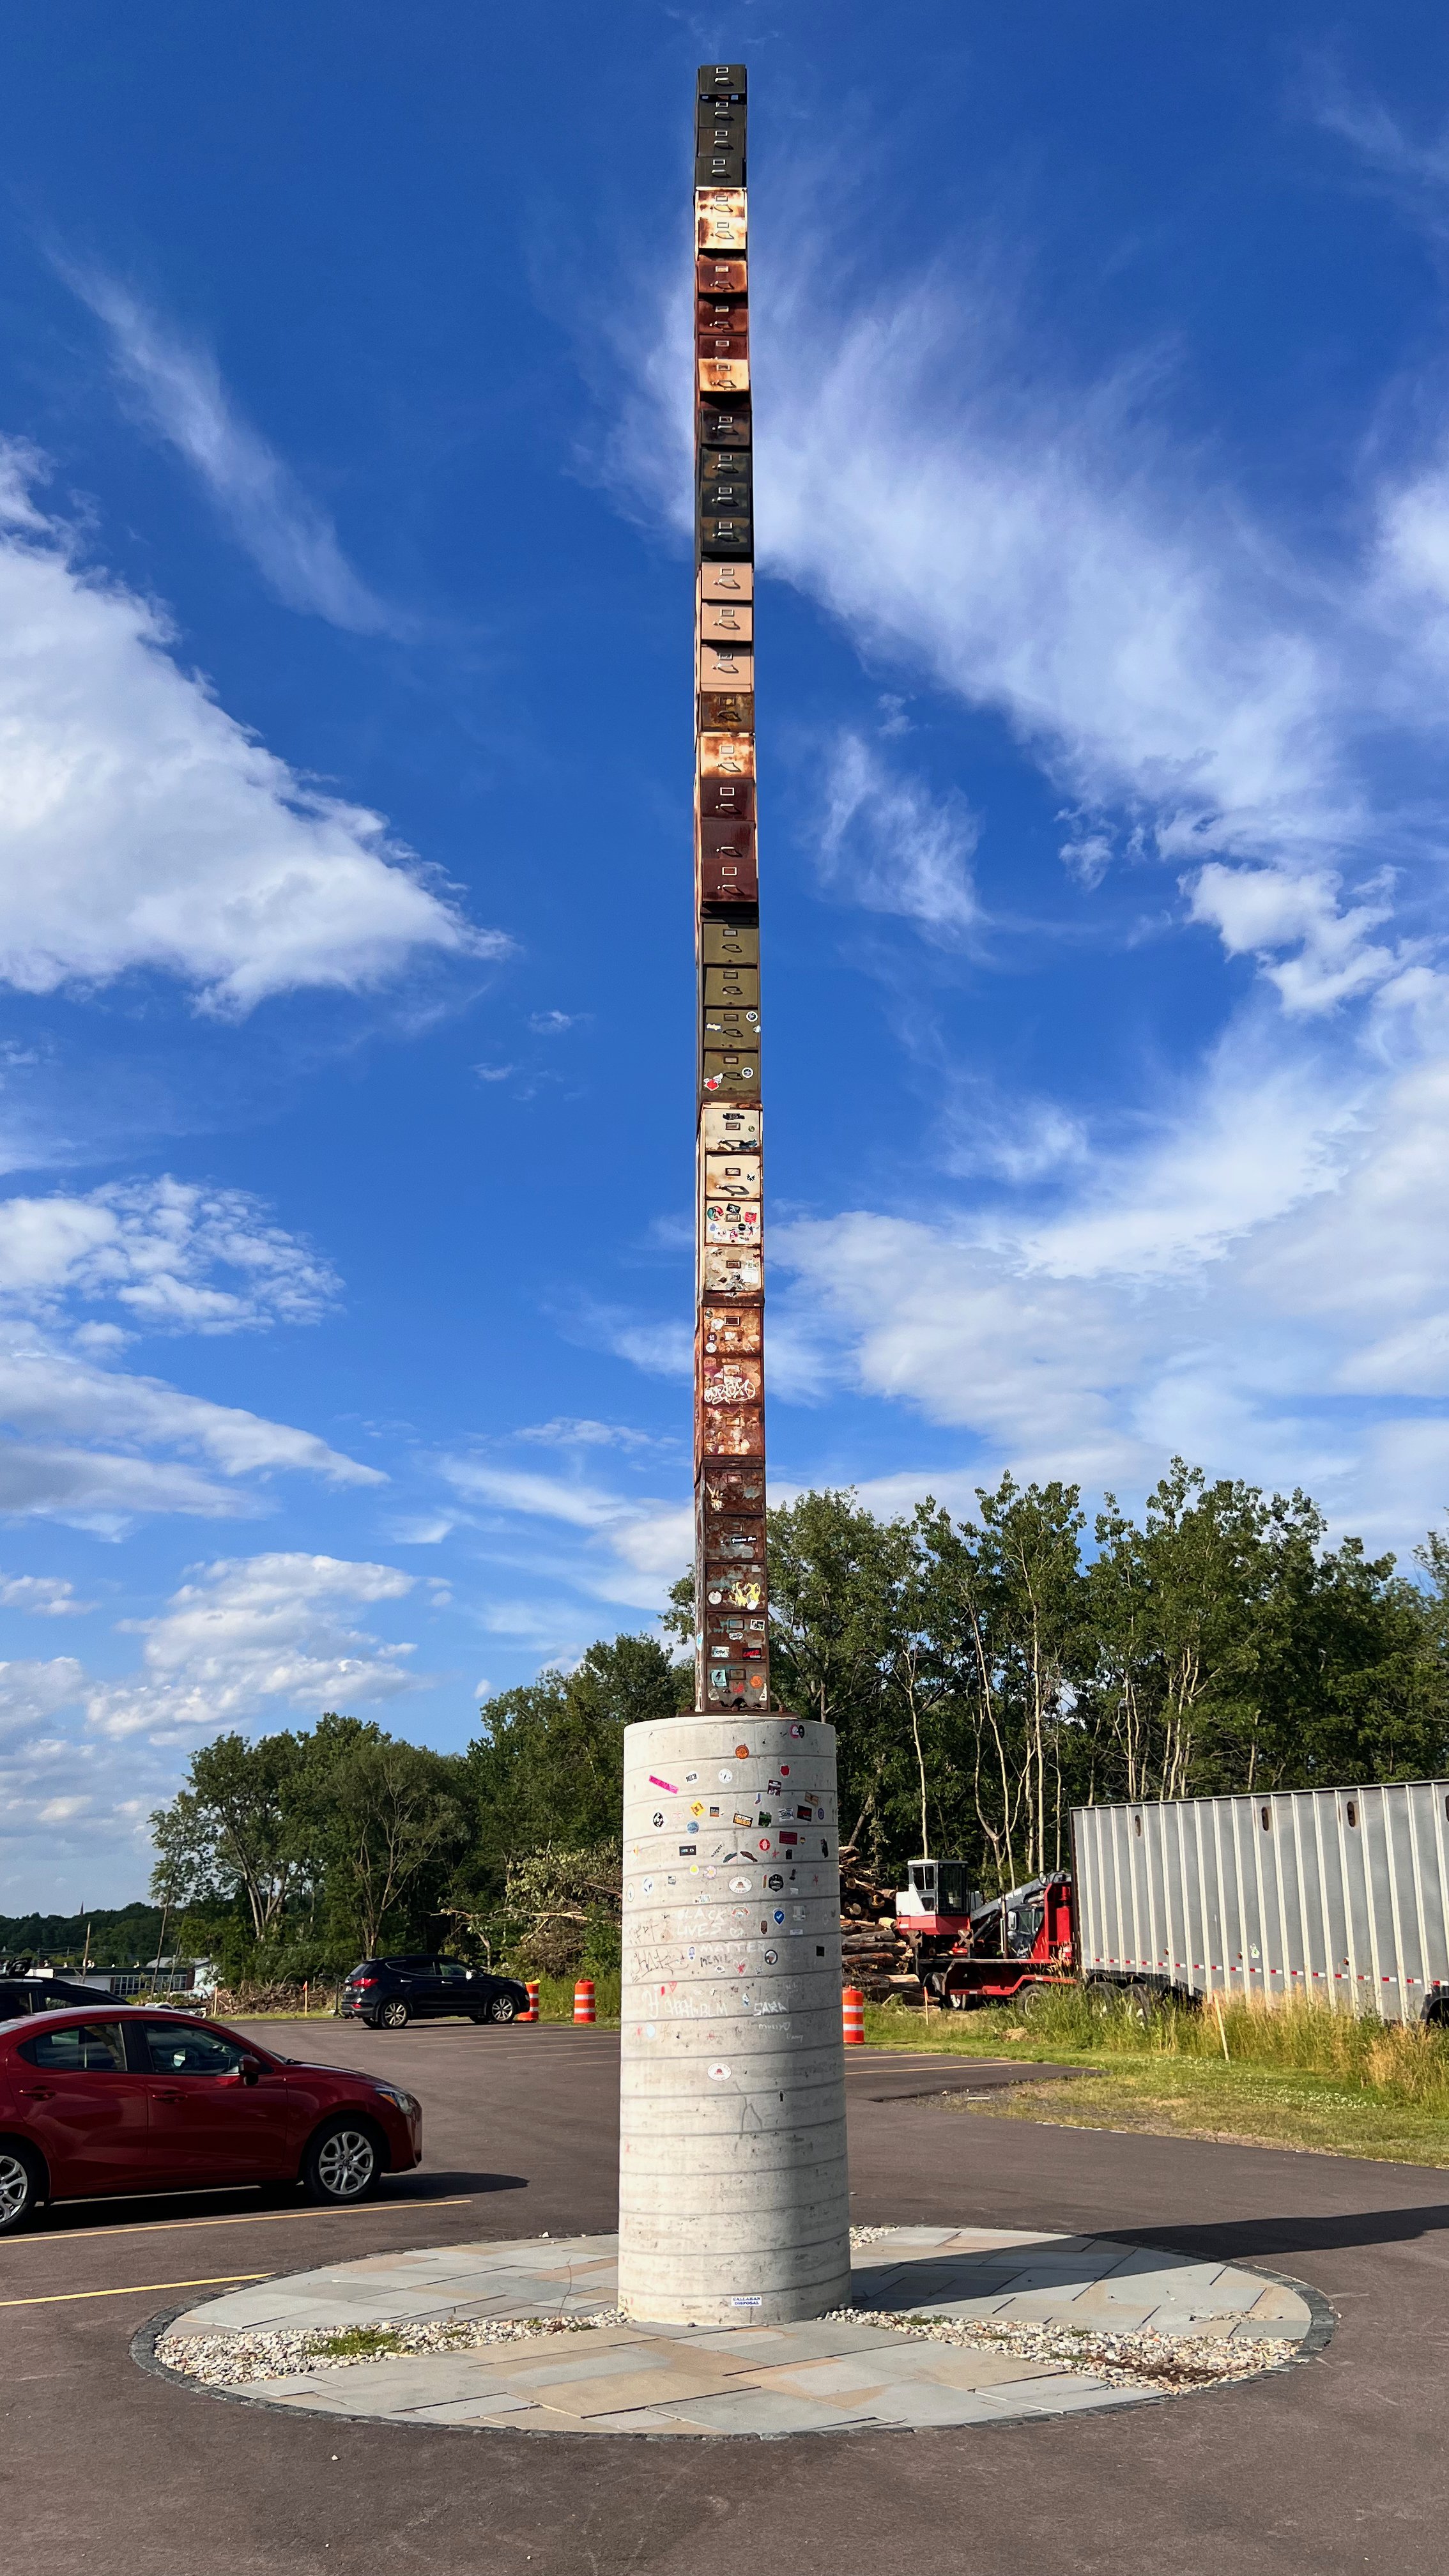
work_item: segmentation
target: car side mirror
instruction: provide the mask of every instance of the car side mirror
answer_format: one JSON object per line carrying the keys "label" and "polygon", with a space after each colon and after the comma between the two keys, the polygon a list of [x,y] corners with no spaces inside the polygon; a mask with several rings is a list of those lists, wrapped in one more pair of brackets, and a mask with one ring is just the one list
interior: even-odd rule
{"label": "car side mirror", "polygon": [[249,2085],[255,2083],[263,2072],[262,2062],[253,2054],[246,2054],[241,2058],[238,2070],[243,2083]]}

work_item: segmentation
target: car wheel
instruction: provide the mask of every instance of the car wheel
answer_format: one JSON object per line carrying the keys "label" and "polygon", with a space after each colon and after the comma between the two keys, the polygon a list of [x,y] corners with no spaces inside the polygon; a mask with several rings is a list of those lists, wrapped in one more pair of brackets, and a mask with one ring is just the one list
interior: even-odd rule
{"label": "car wheel", "polygon": [[378,2016],[379,2026],[395,2030],[404,2028],[410,2020],[410,2008],[406,2002],[399,1998],[388,2001],[381,2006]]}
{"label": "car wheel", "polygon": [[6,2141],[0,2144],[0,2234],[14,2233],[27,2224],[40,2204],[43,2194],[44,2176],[40,2161],[31,2150],[19,2142]]}
{"label": "car wheel", "polygon": [[507,1995],[498,1995],[490,2004],[488,2018],[494,2023],[511,2023],[517,2018],[517,2006],[514,1999]]}
{"label": "car wheel", "polygon": [[324,2125],[310,2141],[303,2160],[302,2179],[310,2199],[327,2205],[346,2205],[359,2202],[376,2192],[384,2163],[377,2133],[364,2120],[342,2114]]}

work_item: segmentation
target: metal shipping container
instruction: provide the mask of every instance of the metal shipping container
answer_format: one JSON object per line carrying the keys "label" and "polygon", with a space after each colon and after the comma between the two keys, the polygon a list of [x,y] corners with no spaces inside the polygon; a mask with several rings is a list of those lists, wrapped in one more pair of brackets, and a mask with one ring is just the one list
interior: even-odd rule
{"label": "metal shipping container", "polygon": [[1449,1778],[1431,1781],[1077,1809],[1072,1812],[1075,1904],[1080,1973],[1137,1974],[1146,1982],[1270,1998],[1302,1993],[1395,2020],[1417,2020],[1434,1988],[1449,1986]]}

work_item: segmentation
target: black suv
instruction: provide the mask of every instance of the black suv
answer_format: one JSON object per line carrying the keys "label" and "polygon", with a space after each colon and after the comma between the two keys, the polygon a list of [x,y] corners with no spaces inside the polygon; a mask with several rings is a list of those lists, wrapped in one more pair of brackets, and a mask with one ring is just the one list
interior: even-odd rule
{"label": "black suv", "polygon": [[343,2015],[361,2017],[375,2028],[402,2029],[413,2018],[461,2015],[476,2022],[514,2022],[527,2008],[527,1989],[518,1981],[439,1956],[410,1955],[363,1961],[350,1973],[340,1994],[339,2009]]}
{"label": "black suv", "polygon": [[55,1977],[40,1978],[25,1973],[0,1972],[0,2021],[27,2017],[36,2013],[73,2006],[93,2005],[97,2010],[111,2001],[108,1989],[89,1986]]}

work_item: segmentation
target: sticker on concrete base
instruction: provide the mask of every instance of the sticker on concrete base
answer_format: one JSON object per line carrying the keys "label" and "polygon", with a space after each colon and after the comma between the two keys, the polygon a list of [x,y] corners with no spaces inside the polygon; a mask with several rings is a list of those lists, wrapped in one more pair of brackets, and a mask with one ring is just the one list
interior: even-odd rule
{"label": "sticker on concrete base", "polygon": [[714,2063],[707,2069],[710,2080],[728,2080],[731,2071],[729,2065],[724,2063]]}

